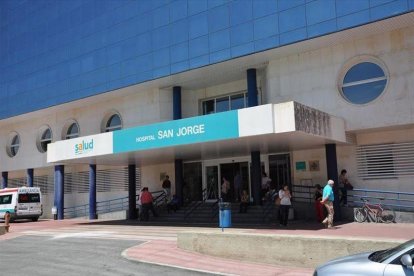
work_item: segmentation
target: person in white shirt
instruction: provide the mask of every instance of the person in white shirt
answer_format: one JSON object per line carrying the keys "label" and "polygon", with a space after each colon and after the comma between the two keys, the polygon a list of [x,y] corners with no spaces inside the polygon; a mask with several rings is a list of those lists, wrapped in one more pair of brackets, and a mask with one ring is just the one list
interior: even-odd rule
{"label": "person in white shirt", "polygon": [[284,185],[282,189],[279,192],[280,204],[279,215],[279,219],[280,225],[287,226],[288,217],[289,213],[289,209],[291,205],[291,194],[289,190],[288,185]]}

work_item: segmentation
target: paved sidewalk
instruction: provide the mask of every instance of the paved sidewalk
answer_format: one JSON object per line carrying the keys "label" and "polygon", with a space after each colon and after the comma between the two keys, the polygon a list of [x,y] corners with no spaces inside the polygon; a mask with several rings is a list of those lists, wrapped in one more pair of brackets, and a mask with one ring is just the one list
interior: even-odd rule
{"label": "paved sidewalk", "polygon": [[[106,221],[68,220],[60,221],[47,220],[34,223],[12,223],[11,232],[5,235],[0,236],[0,240],[15,238],[24,235],[85,236],[100,238],[141,240],[146,242],[142,244],[125,250],[122,255],[130,260],[207,272],[223,275],[312,275],[313,269],[295,268],[245,262],[209,256],[183,250],[177,247],[177,233],[195,230],[217,232],[221,230],[216,227],[199,227],[159,226],[132,221]],[[245,233],[254,234],[276,235],[283,234],[306,236],[319,236],[348,238],[361,238],[400,241],[404,241],[414,238],[414,224],[401,224],[349,223],[337,225],[334,230],[321,228],[319,224],[304,222],[294,222],[286,228],[275,227],[270,229],[236,228],[225,229],[224,232],[241,234]]]}

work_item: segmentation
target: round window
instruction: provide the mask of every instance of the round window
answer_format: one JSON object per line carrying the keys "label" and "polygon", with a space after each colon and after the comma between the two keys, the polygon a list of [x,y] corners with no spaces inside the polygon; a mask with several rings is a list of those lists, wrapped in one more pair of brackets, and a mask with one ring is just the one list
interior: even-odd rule
{"label": "round window", "polygon": [[39,129],[39,130],[36,143],[37,145],[38,150],[42,153],[47,152],[47,145],[52,142],[52,132],[49,126],[45,125]]}
{"label": "round window", "polygon": [[19,150],[20,144],[20,138],[18,134],[16,133],[12,133],[9,137],[9,142],[7,148],[7,154],[11,157],[12,157],[16,156]]}
{"label": "round window", "polygon": [[386,73],[382,66],[372,61],[365,61],[356,64],[349,68],[341,78],[340,91],[344,98],[349,102],[355,104],[366,104],[378,98],[384,91],[387,85],[388,78]]}

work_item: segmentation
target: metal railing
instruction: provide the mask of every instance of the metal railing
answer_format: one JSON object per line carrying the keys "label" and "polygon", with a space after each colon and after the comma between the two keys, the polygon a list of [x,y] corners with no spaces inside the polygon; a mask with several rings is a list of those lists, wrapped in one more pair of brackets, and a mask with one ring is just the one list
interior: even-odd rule
{"label": "metal railing", "polygon": [[390,207],[395,211],[403,211],[414,212],[414,193],[403,192],[395,191],[377,190],[369,189],[354,189],[348,192],[348,203],[357,206],[362,206],[364,201],[361,201],[361,198],[368,199],[372,203],[381,203],[381,205]]}
{"label": "metal railing", "polygon": [[[96,209],[97,214],[101,214],[119,211],[127,210],[129,206],[129,199],[127,195],[126,197],[122,197],[108,200],[101,201],[97,201],[96,205],[97,211]],[[89,204],[80,205],[69,207],[64,207],[64,217],[67,218],[84,217],[89,216]],[[153,203],[156,208],[166,203],[166,196],[165,192],[161,190],[162,191],[156,191],[151,193],[153,196]],[[136,201],[138,204],[139,195],[136,195]]]}
{"label": "metal railing", "polygon": [[153,197],[153,203],[154,207],[158,207],[163,206],[167,204],[167,195],[164,190],[159,190],[161,191],[156,191],[151,193]]}
{"label": "metal railing", "polygon": [[[354,189],[347,191],[347,198],[348,206],[363,206],[362,198],[368,199],[372,203],[377,203],[381,202],[382,205],[387,206],[391,208],[396,211],[403,211],[414,212],[414,193],[395,191],[384,190],[364,189]],[[299,202],[314,203],[314,193],[315,189],[313,186],[293,185],[292,190],[292,201]]]}
{"label": "metal railing", "polygon": [[184,217],[185,220],[189,218],[190,215],[194,213],[195,210],[199,208],[202,204],[204,204],[207,199],[208,195],[207,193],[207,189],[206,188],[202,190],[202,201],[195,201],[189,206],[188,211],[185,212]]}
{"label": "metal railing", "polygon": [[83,217],[88,215],[89,211],[89,204],[82,204],[84,205],[80,205],[71,207],[65,207],[64,210],[64,217],[67,218]]}
{"label": "metal railing", "polygon": [[97,202],[97,211],[96,209],[97,214],[101,214],[106,213],[118,211],[127,210],[129,201],[128,197],[121,197],[123,198],[119,198],[103,201]]}
{"label": "metal railing", "polygon": [[275,199],[277,195],[278,197],[278,192],[277,190],[273,190],[267,194],[262,203],[262,219],[264,223],[268,218],[268,217],[273,215],[274,214],[275,206]]}
{"label": "metal railing", "polygon": [[314,195],[315,187],[311,186],[299,185],[292,185],[292,201],[299,202],[313,203],[314,199],[313,197]]}

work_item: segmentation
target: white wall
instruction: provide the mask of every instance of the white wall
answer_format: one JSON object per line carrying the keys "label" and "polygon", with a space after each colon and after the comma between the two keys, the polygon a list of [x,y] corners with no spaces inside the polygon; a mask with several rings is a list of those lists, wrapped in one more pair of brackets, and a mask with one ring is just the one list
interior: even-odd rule
{"label": "white wall", "polygon": [[167,164],[162,164],[149,166],[145,166],[141,167],[141,183],[142,187],[148,187],[151,192],[156,191],[162,190],[162,185],[163,179],[160,179],[160,174],[165,173],[168,175],[172,185],[171,186],[172,194],[176,193],[175,192],[175,174],[174,163],[165,163]]}
{"label": "white wall", "polygon": [[[83,136],[100,133],[102,120],[108,112],[115,111],[119,112],[122,118],[124,128],[128,128],[140,125],[144,125],[172,119],[172,92],[167,93],[166,91],[157,89],[152,90],[138,91],[135,93],[129,93],[126,96],[112,97],[108,100],[99,96],[94,97],[93,104],[89,105],[81,104],[74,106],[81,106],[69,110],[51,109],[42,110],[39,114],[23,116],[17,120],[6,120],[0,121],[0,164],[1,171],[12,171],[25,170],[28,168],[41,168],[54,165],[46,163],[46,153],[40,153],[36,144],[36,140],[39,133],[39,129],[46,125],[50,126],[53,137],[52,142],[61,140],[63,127],[67,121],[73,119],[78,122],[80,129],[80,136]],[[8,156],[5,149],[8,143],[8,136],[13,131],[17,132],[21,138],[19,151],[16,156],[12,158]],[[24,176],[26,172],[22,172]]]}
{"label": "white wall", "polygon": [[[270,61],[266,73],[265,97],[269,102],[276,103],[284,102],[293,100],[336,116],[345,118],[347,125],[347,130],[356,130],[408,124],[413,123],[414,111],[414,27],[393,31],[358,40],[351,40],[346,43],[288,56]],[[344,100],[338,91],[337,84],[338,76],[346,62],[360,55],[368,55],[376,57],[383,61],[389,70],[390,76],[388,88],[382,95],[373,102],[365,105],[353,105]]]}

